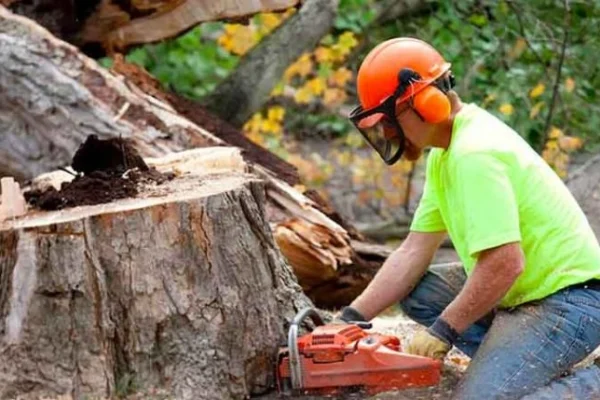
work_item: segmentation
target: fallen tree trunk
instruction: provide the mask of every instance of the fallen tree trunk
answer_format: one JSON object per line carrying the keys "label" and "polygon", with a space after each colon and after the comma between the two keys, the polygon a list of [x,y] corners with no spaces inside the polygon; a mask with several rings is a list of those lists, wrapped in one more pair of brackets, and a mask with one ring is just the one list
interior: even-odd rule
{"label": "fallen tree trunk", "polygon": [[285,342],[288,324],[299,309],[309,305],[274,241],[264,214],[265,193],[263,181],[244,172],[245,164],[237,149],[221,148],[196,150],[151,161],[158,170],[174,172],[176,178],[157,186],[143,185],[138,196],[98,205],[80,207],[51,212],[30,212],[25,216],[0,223],[0,398],[36,399],[51,396],[69,395],[76,399],[90,397],[109,398],[135,391],[148,394],[157,389],[178,399],[238,399],[273,388],[273,368],[278,347]]}
{"label": "fallen tree trunk", "polygon": [[[22,181],[68,164],[77,147],[91,134],[100,138],[121,137],[130,139],[144,157],[156,157],[190,148],[233,145],[241,148],[248,167],[267,181],[268,216],[274,231],[283,226],[295,233],[289,246],[281,245],[285,255],[291,260],[301,260],[294,255],[299,251],[310,256],[302,258],[323,277],[317,284],[302,276],[305,264],[291,263],[303,288],[316,304],[325,307],[337,307],[347,304],[362,291],[384,259],[356,251],[350,240],[364,241],[362,237],[317,196],[308,196],[293,189],[299,180],[294,168],[267,151],[251,143],[232,127],[212,116],[192,102],[159,90],[146,80],[137,85],[120,74],[109,72],[68,44],[53,37],[49,32],[30,20],[13,14],[0,6],[0,132],[0,174],[15,176]],[[328,290],[314,291],[317,286]],[[278,235],[278,243],[282,244],[282,237]]]}
{"label": "fallen tree trunk", "polygon": [[52,32],[56,36],[84,49],[92,49],[96,57],[108,50],[125,50],[134,45],[156,42],[174,37],[203,22],[226,19],[244,19],[260,12],[281,11],[297,5],[298,0],[257,0],[251,1],[229,0],[214,1],[200,0],[161,0],[157,1],[135,0],[126,1],[110,0],[90,0],[84,1],[62,0],[4,0],[4,5],[9,6],[12,11],[37,21]]}

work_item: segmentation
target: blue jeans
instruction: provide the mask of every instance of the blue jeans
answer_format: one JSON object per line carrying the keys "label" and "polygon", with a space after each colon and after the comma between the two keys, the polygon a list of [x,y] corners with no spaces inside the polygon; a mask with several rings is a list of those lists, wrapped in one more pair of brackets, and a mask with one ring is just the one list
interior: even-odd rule
{"label": "blue jeans", "polygon": [[[545,399],[600,399],[600,368],[595,366],[569,371],[571,367],[583,359],[600,345],[600,288],[580,288],[575,287],[562,290],[544,299],[519,306],[509,310],[498,310],[479,320],[461,335],[455,346],[473,359],[452,397],[459,400],[483,399],[487,400],[506,399],[540,400]],[[404,312],[411,318],[422,325],[430,326],[462,288],[466,278],[463,268],[458,264],[449,266],[435,266],[430,268],[418,285],[400,305]]]}

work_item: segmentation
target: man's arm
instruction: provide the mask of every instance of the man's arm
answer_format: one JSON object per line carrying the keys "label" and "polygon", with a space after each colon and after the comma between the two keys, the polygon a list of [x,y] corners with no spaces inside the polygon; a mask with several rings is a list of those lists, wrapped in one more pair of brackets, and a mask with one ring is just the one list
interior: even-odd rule
{"label": "man's arm", "polygon": [[477,264],[461,291],[436,320],[427,330],[417,332],[405,350],[412,354],[441,359],[445,357],[458,335],[465,331],[469,326],[492,310],[508,291],[523,270],[524,259],[519,242],[513,242],[485,250],[480,252]]}
{"label": "man's arm", "polygon": [[386,260],[376,275],[361,295],[357,297],[350,306],[359,312],[366,320],[370,320],[376,316],[385,309],[408,295],[428,268],[435,253],[446,236],[446,232],[428,233],[410,232],[400,247],[393,252]]}
{"label": "man's arm", "polygon": [[494,308],[509,290],[523,270],[524,266],[524,258],[520,243],[516,242],[503,245],[482,251],[472,274],[467,280],[462,290],[441,314],[441,318],[456,330],[459,334],[463,332],[472,324],[484,316]]}

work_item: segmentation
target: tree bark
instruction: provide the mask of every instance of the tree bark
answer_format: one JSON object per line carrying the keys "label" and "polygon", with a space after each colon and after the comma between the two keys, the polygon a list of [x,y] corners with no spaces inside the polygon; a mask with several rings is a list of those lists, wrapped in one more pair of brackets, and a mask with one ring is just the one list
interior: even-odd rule
{"label": "tree bark", "polygon": [[162,171],[174,171],[178,177],[162,185],[142,187],[137,198],[52,212],[37,212],[0,224],[0,398],[37,399],[46,396],[69,395],[76,399],[95,396],[106,398],[132,390],[143,393],[161,389],[177,399],[238,399],[273,388],[274,365],[278,347],[285,342],[288,324],[299,309],[310,304],[276,246],[264,214],[265,182],[245,173],[243,159],[236,149],[221,148],[197,150],[149,162]]}
{"label": "tree bark", "polygon": [[128,1],[110,0],[87,0],[83,1],[63,0],[12,0],[6,4],[17,13],[36,20],[57,36],[79,47],[87,48],[95,43],[97,52],[101,47],[110,50],[125,50],[134,45],[155,42],[174,37],[203,22],[226,19],[243,19],[259,12],[280,11],[297,5],[298,0],[256,0],[252,1],[230,0],[213,1],[201,0],[161,0],[157,1],[135,0]]}
{"label": "tree bark", "polygon": [[322,37],[330,30],[337,10],[338,0],[307,0],[296,14],[291,17],[268,36],[263,39],[257,46],[244,56],[236,68],[203,102],[207,108],[224,120],[229,122],[235,126],[241,127],[253,113],[260,109],[268,99],[270,94],[275,86],[280,80],[286,68],[303,53],[314,48]]}
{"label": "tree bark", "polygon": [[590,158],[580,167],[576,170],[572,172],[566,181],[571,192],[582,208],[597,237],[600,241],[600,154],[596,154]]}
{"label": "tree bark", "polygon": [[371,25],[377,25],[384,24],[399,18],[406,18],[422,12],[435,6],[435,3],[422,0],[384,0],[376,3],[376,17]]}
{"label": "tree bark", "polygon": [[[299,182],[295,168],[260,147],[253,144],[231,126],[214,117],[192,102],[159,90],[156,84],[133,72],[127,75],[139,84],[115,72],[109,72],[71,46],[55,38],[46,30],[26,18],[15,15],[0,6],[0,132],[0,174],[15,176],[22,181],[68,164],[77,148],[92,133],[100,138],[121,137],[130,139],[144,157],[156,157],[194,147],[221,146],[235,146],[240,148],[248,167],[267,181],[268,217],[274,231],[281,225],[293,230],[296,239],[294,248],[318,256],[316,261],[327,260],[326,264],[314,264],[314,269],[332,271],[323,275],[320,285],[329,285],[331,290],[318,292],[301,275],[303,265],[291,263],[303,287],[318,306],[338,307],[349,303],[367,284],[383,260],[356,251],[350,240],[364,241],[361,235],[326,203],[313,194],[302,194],[292,187]],[[289,222],[295,219],[303,220],[301,224]],[[297,259],[284,250],[286,257]],[[120,71],[126,70],[126,66],[120,65]]]}

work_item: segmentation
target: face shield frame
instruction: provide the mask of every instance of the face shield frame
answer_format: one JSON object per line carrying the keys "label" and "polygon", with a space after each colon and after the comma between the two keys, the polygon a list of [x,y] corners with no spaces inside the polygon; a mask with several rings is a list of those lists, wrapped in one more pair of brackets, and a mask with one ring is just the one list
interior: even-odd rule
{"label": "face shield frame", "polygon": [[[403,154],[406,144],[406,140],[404,132],[397,119],[396,106],[396,102],[403,92],[398,90],[379,105],[365,111],[360,105],[354,108],[349,114],[349,118],[353,124],[369,144],[380,156],[386,164],[391,165],[397,162]],[[386,127],[395,129],[393,137],[387,137],[385,133]],[[371,126],[368,117],[375,118]],[[410,108],[410,105],[401,112]]]}

